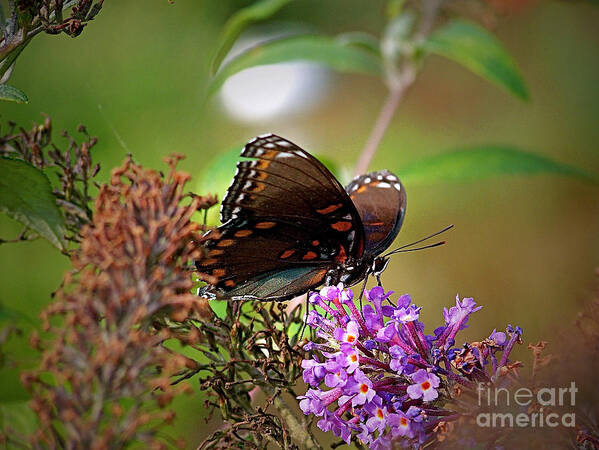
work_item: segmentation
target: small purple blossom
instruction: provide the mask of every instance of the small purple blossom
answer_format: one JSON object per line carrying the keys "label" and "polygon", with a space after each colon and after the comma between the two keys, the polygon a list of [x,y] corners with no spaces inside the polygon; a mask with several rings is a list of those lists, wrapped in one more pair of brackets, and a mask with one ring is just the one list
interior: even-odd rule
{"label": "small purple blossom", "polygon": [[351,321],[343,328],[336,328],[334,332],[334,338],[340,342],[352,345],[356,344],[360,335],[358,323]]}
{"label": "small purple blossom", "polygon": [[435,388],[439,387],[440,379],[435,374],[429,373],[425,369],[421,369],[413,373],[411,377],[414,384],[410,385],[406,390],[411,399],[417,399],[422,398],[426,403],[436,399],[438,397],[438,393]]}
{"label": "small purple blossom", "polygon": [[323,364],[318,361],[315,356],[313,359],[305,360],[302,361],[301,365],[304,370],[303,373],[303,378],[304,382],[314,387],[318,386],[326,374],[326,370]]}
{"label": "small purple blossom", "polygon": [[451,398],[452,387],[457,384],[465,388],[473,387],[479,379],[496,379],[506,364],[512,347],[521,341],[522,329],[509,326],[506,333],[494,330],[488,338],[476,343],[454,347],[457,333],[466,327],[470,315],[481,308],[472,298],[456,299],[455,305],[443,312],[444,325],[436,329],[432,335],[424,335],[424,325],[419,321],[422,308],[412,303],[410,295],[402,295],[393,303],[390,299],[393,293],[378,286],[364,292],[368,303],[359,311],[353,292],[340,285],[322,288],[321,292],[310,294],[310,303],[315,307],[304,320],[314,331],[315,341],[306,343],[303,349],[313,352],[313,357],[302,362],[304,381],[313,387],[300,397],[300,407],[305,414],[319,416],[318,427],[324,431],[331,432],[348,443],[355,438],[372,449],[395,449],[395,440],[409,441],[409,446],[418,447],[427,442],[430,434],[440,422],[456,419],[459,415],[440,406]]}

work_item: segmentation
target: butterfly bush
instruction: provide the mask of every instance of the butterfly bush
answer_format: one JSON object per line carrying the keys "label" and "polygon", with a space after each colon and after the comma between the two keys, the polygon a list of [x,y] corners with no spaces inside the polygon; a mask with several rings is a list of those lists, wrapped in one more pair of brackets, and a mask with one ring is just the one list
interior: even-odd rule
{"label": "butterfly bush", "polygon": [[444,325],[435,329],[433,334],[426,336],[423,323],[419,321],[421,308],[414,304],[409,295],[401,295],[395,304],[391,299],[393,291],[385,292],[380,285],[364,292],[368,301],[361,309],[354,303],[353,292],[341,285],[322,288],[319,293],[311,293],[309,300],[315,307],[303,319],[314,331],[314,339],[303,347],[313,355],[302,362],[304,382],[310,386],[305,395],[298,396],[303,414],[320,417],[317,426],[324,431],[333,433],[349,444],[354,439],[373,449],[391,448],[398,441],[407,446],[419,447],[433,439],[436,431],[460,417],[459,413],[449,408],[452,398],[466,390],[474,391],[478,382],[493,382],[513,369],[516,363],[510,363],[508,357],[515,343],[521,343],[522,329],[509,326],[505,333],[494,330],[489,337],[479,342],[456,347],[456,334],[466,327],[470,315],[482,308],[472,298],[456,299],[455,305],[443,311]]}

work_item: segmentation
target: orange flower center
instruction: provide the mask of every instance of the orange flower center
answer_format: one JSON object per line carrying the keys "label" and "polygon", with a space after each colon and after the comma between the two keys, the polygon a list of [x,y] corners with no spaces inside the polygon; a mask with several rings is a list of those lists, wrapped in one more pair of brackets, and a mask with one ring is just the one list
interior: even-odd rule
{"label": "orange flower center", "polygon": [[421,383],[421,387],[423,390],[427,390],[431,388],[431,385],[429,381],[424,381],[426,382]]}
{"label": "orange flower center", "polygon": [[361,384],[360,389],[361,392],[363,393],[367,393],[369,391],[369,387],[365,384]]}
{"label": "orange flower center", "polygon": [[348,335],[347,338],[347,342],[354,342],[356,338],[352,335]]}
{"label": "orange flower center", "polygon": [[401,426],[405,427],[406,426],[408,425],[408,422],[406,418],[402,417],[401,419],[400,417],[400,422]]}
{"label": "orange flower center", "polygon": [[383,411],[381,409],[377,409],[377,415],[379,419],[383,419],[384,418]]}
{"label": "orange flower center", "polygon": [[352,362],[356,362],[358,358],[357,355],[354,354],[350,356],[350,358]]}

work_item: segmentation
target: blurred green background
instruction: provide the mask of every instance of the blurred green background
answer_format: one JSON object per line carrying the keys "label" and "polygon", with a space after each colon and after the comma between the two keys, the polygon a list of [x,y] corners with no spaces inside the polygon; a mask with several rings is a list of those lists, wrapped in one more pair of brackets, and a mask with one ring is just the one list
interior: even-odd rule
{"label": "blurred green background", "polygon": [[[103,10],[76,40],[63,36],[38,36],[21,55],[10,83],[28,93],[28,105],[0,103],[1,121],[12,120],[28,128],[46,112],[52,117],[58,142],[59,130],[67,129],[74,135],[80,122],[99,140],[92,157],[103,166],[99,179],[107,181],[111,168],[121,163],[128,151],[144,166],[164,169],[162,158],[173,151],[188,155],[179,167],[195,176],[190,188],[223,189],[234,175],[234,160],[221,176],[200,178],[207,164],[258,134],[275,132],[345,168],[352,169],[386,95],[382,82],[366,76],[340,75],[310,65],[292,73],[263,72],[266,81],[244,93],[244,82],[225,88],[229,96],[218,95],[206,104],[203,94],[209,77],[209,65],[223,22],[248,1],[106,1]],[[453,222],[447,245],[438,249],[395,256],[383,278],[386,289],[409,294],[422,306],[424,323],[433,328],[442,322],[441,307],[453,303],[455,295],[472,296],[485,307],[475,315],[463,339],[481,338],[509,323],[523,327],[525,343],[557,339],[557,330],[570,325],[582,305],[591,298],[596,285],[595,270],[599,265],[599,191],[597,186],[571,178],[543,175],[531,177],[505,176],[470,182],[406,186],[409,201],[406,219],[396,244],[410,242]],[[529,103],[519,101],[452,62],[434,56],[428,60],[422,74],[399,109],[370,168],[374,170],[386,168],[400,175],[404,166],[423,157],[474,145],[507,144],[547,156],[599,174],[599,31],[599,9],[588,2],[540,2],[498,19],[494,30],[519,64],[532,98]],[[38,315],[70,264],[47,241],[0,246],[0,301],[39,323]],[[288,5],[275,16],[282,28],[307,27],[328,34],[362,29],[379,35],[385,21],[384,2],[302,0]],[[206,415],[198,388],[193,396],[177,400],[179,419],[176,426],[192,447],[212,429],[201,420]],[[26,400],[15,369],[0,371],[0,402]],[[289,78],[298,90],[276,109],[260,112],[260,96],[267,97]],[[28,348],[26,336],[10,343],[13,354],[24,367],[35,363],[37,356]],[[0,238],[14,238],[20,226],[3,215],[0,219]],[[273,29],[254,27],[252,33],[263,36]],[[521,347],[515,355],[526,360],[528,351]]]}

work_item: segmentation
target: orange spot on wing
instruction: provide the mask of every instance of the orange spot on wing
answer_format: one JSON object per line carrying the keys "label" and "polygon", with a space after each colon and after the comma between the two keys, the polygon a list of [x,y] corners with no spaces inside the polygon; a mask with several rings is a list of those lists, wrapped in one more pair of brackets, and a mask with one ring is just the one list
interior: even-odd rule
{"label": "orange spot on wing", "polygon": [[235,241],[231,239],[223,239],[217,243],[217,247],[227,247],[233,245]]}
{"label": "orange spot on wing", "polygon": [[218,256],[223,254],[225,250],[213,249],[208,252],[208,256]]}
{"label": "orange spot on wing", "polygon": [[293,249],[287,249],[289,250],[285,250],[280,256],[281,259],[285,259],[291,256],[295,253],[295,250]]}
{"label": "orange spot on wing", "polygon": [[231,287],[235,286],[235,281],[231,280],[227,280],[224,284],[226,285],[224,286]]}
{"label": "orange spot on wing", "polygon": [[237,237],[246,237],[252,234],[252,230],[240,230],[234,233],[236,234],[233,234]]}
{"label": "orange spot on wing", "polygon": [[332,212],[337,210],[337,209],[341,208],[342,204],[340,203],[338,204],[334,204],[329,206],[322,209],[317,209],[316,211],[320,214],[328,214]]}
{"label": "orange spot on wing", "polygon": [[202,266],[208,266],[213,264],[217,262],[217,259],[213,258],[207,258],[209,259],[202,260],[198,263]]}
{"label": "orange spot on wing", "polygon": [[344,221],[341,221],[331,224],[331,228],[341,232],[351,230],[352,226],[351,222]]}
{"label": "orange spot on wing", "polygon": [[312,243],[313,246],[317,246],[321,244],[320,243],[318,240],[313,240]]}
{"label": "orange spot on wing", "polygon": [[384,225],[384,222],[367,222],[369,223],[364,223],[365,225],[374,226],[379,226]]}
{"label": "orange spot on wing", "polygon": [[323,279],[327,272],[327,271],[328,270],[324,269],[320,271],[319,271],[311,278],[310,283],[317,284],[319,284]]}
{"label": "orange spot on wing", "polygon": [[264,172],[257,172],[255,176],[255,178],[259,180],[263,180],[267,178],[268,176],[268,174]]}
{"label": "orange spot on wing", "polygon": [[269,229],[275,226],[277,224],[274,222],[260,222],[255,225],[256,230],[257,229]]}
{"label": "orange spot on wing", "polygon": [[347,260],[347,255],[344,246],[340,245],[338,254],[335,257],[335,261],[341,263],[345,262],[346,258]]}
{"label": "orange spot on wing", "polygon": [[312,260],[316,258],[317,258],[318,255],[315,252],[309,251],[301,258],[304,260]]}
{"label": "orange spot on wing", "polygon": [[251,188],[251,192],[260,192],[264,190],[265,189],[265,185],[262,183],[257,183],[259,182],[253,184],[255,185],[255,186]]}
{"label": "orange spot on wing", "polygon": [[365,191],[366,189],[366,187],[367,186],[363,185],[361,186],[357,189],[357,193],[361,193]]}
{"label": "orange spot on wing", "polygon": [[257,161],[256,162],[256,167],[261,169],[265,169],[269,167],[270,163],[270,161],[266,160],[259,160]]}
{"label": "orange spot on wing", "polygon": [[220,269],[215,269],[212,271],[212,275],[216,277],[221,277],[225,275],[226,271],[225,269],[219,268]]}

